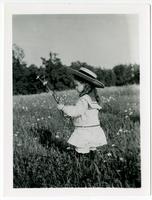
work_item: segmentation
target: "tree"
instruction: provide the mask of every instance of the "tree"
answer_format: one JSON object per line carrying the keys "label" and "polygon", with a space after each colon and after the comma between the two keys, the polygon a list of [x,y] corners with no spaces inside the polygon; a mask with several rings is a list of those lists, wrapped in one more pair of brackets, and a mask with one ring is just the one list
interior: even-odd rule
{"label": "tree", "polygon": [[140,82],[140,72],[139,65],[135,64],[133,66],[134,71],[133,69],[134,73],[134,83],[139,84]]}
{"label": "tree", "polygon": [[15,44],[13,44],[13,57],[20,62],[21,65],[23,62],[23,58],[25,57],[24,50],[22,48]]}
{"label": "tree", "polygon": [[25,88],[26,82],[24,74],[25,72],[26,67],[26,63],[23,62],[23,59],[25,55],[23,49],[22,49],[18,46],[15,44],[13,46],[13,54],[12,52],[13,58],[13,94],[21,94],[25,93]]}
{"label": "tree", "polygon": [[114,72],[112,71],[114,70],[109,69],[107,70],[105,70],[105,76],[104,81],[105,79],[105,84],[106,86],[110,86],[115,85],[116,81],[116,77]]}
{"label": "tree", "polygon": [[73,83],[72,77],[68,70],[68,68],[62,64],[61,60],[58,56],[57,58],[57,54],[55,53],[50,52],[49,57],[49,58],[47,61],[45,58],[41,58],[42,60],[43,65],[45,69],[45,76],[49,83],[50,88],[53,89],[59,90],[68,89],[72,87]]}
{"label": "tree", "polygon": [[126,74],[126,69],[125,65],[118,65],[114,67],[113,70],[115,74],[116,78],[116,86],[120,86],[125,85],[126,81],[125,83],[126,77],[125,78]]}

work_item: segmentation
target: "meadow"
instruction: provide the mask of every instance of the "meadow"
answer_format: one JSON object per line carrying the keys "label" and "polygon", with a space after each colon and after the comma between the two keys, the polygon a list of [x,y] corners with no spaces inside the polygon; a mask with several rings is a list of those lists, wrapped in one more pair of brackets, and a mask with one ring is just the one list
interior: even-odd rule
{"label": "meadow", "polygon": [[[102,109],[99,115],[101,125],[105,132],[108,144],[98,148],[97,152],[84,155],[80,155],[75,152],[73,148],[66,143],[74,128],[71,119],[62,115],[64,114],[56,109],[56,102],[55,102],[51,94],[45,93],[34,95],[19,95],[13,97],[13,180],[14,188],[40,188],[63,187],[106,187],[129,188],[137,188],[141,187],[141,174],[140,151],[140,134],[139,85],[131,85],[133,86],[113,87],[106,87],[108,88],[98,90],[102,104]],[[60,101],[65,104],[73,104],[77,101],[78,97],[75,90],[70,90],[68,91],[58,92],[57,95]]]}

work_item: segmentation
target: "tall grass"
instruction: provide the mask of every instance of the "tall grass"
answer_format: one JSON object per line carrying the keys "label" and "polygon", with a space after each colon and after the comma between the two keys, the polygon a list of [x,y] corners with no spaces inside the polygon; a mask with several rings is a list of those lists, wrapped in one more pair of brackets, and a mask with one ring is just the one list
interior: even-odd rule
{"label": "tall grass", "polygon": [[[109,144],[98,148],[98,150],[85,155],[78,154],[74,151],[73,147],[69,147],[66,141],[70,136],[74,128],[70,118],[63,117],[62,113],[57,110],[55,102],[51,95],[45,94],[22,96],[14,96],[13,103],[13,131],[14,135],[13,139],[14,155],[14,188],[29,188],[52,187],[117,187],[134,188],[141,187],[140,154],[140,125],[139,102],[139,86],[127,86],[123,87],[112,87],[99,90],[100,97],[102,101],[102,110],[100,113],[100,123],[105,132]],[[57,92],[61,102],[67,104],[73,104],[77,101],[78,97],[75,91],[66,91],[62,92]]]}

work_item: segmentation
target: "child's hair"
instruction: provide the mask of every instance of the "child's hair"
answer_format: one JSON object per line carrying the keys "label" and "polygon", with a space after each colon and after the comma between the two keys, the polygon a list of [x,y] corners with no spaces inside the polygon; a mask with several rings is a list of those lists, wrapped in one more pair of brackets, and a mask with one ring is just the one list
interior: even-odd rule
{"label": "child's hair", "polygon": [[85,80],[82,79],[82,78],[75,76],[74,78],[81,83],[84,84],[84,88],[83,91],[78,95],[81,97],[86,94],[87,94],[94,100],[96,100],[100,105],[101,101],[100,103],[100,97],[99,97],[97,89],[94,87],[94,85]]}

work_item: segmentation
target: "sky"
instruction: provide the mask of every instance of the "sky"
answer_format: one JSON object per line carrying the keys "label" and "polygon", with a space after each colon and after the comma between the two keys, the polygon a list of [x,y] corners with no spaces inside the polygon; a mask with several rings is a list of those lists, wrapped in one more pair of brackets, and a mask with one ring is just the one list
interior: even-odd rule
{"label": "sky", "polygon": [[138,15],[132,14],[63,14],[52,14],[48,15],[13,15],[13,40],[12,42],[16,44],[24,50],[25,56],[24,60],[28,65],[34,64],[39,67],[42,63],[40,57],[49,58],[49,51],[57,53],[63,64],[69,66],[71,62],[80,61],[96,67],[109,68],[109,69],[119,64],[139,64],[139,22]]}

